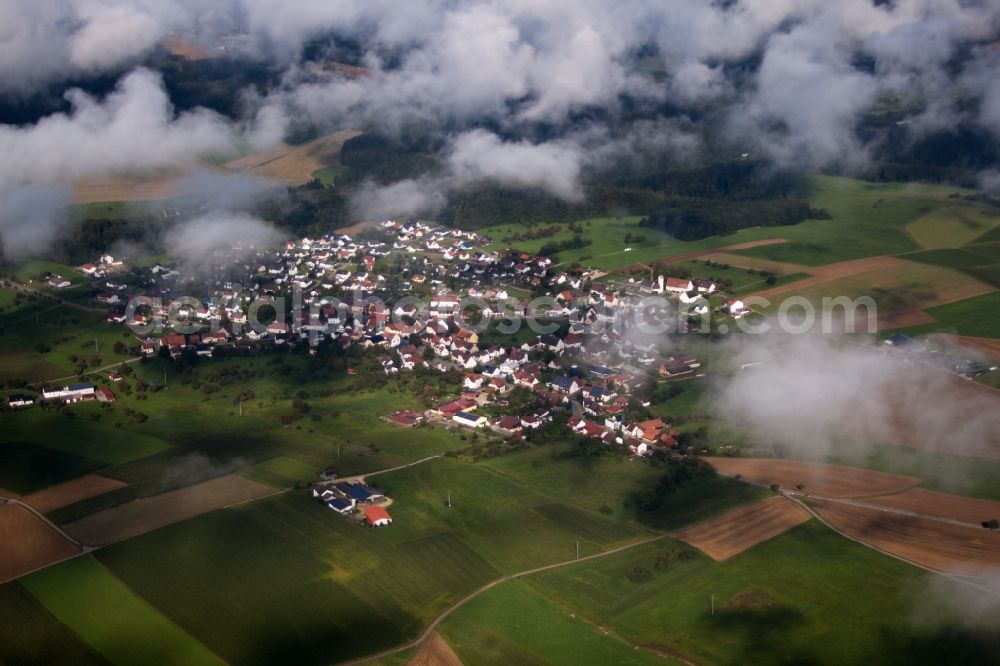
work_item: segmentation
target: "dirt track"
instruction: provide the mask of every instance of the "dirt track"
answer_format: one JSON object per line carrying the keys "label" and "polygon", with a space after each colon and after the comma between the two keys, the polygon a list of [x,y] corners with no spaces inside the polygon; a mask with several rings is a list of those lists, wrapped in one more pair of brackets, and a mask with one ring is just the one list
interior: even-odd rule
{"label": "dirt track", "polygon": [[806,492],[832,497],[860,497],[896,493],[919,483],[920,478],[884,473],[866,469],[812,462],[771,458],[741,458],[707,457],[703,458],[722,473],[730,476],[738,474],[751,481],[768,485],[776,483],[783,488],[793,489],[801,483]]}
{"label": "dirt track", "polygon": [[36,515],[25,507],[14,504],[0,505],[0,583],[9,580],[36,569],[78,554],[80,549],[68,541]]}
{"label": "dirt track", "polygon": [[91,474],[36,492],[22,499],[42,513],[48,513],[54,510],[81,500],[100,495],[128,485],[124,482],[95,474]]}
{"label": "dirt track", "polygon": [[876,509],[811,499],[808,501],[822,518],[851,537],[885,551],[924,566],[940,571],[962,574],[980,573],[986,570],[1000,570],[1000,534],[980,528],[964,527],[933,520],[880,511]]}
{"label": "dirt track", "polygon": [[152,497],[136,500],[86,517],[62,526],[68,534],[87,545],[102,545],[112,543],[217,509],[278,492],[273,488],[232,474]]}
{"label": "dirt track", "polygon": [[919,488],[913,488],[900,494],[868,499],[867,503],[899,509],[934,516],[976,524],[994,518],[1000,519],[1000,502],[971,498]]}
{"label": "dirt track", "polygon": [[462,666],[462,661],[447,642],[437,632],[433,632],[406,664],[409,666]]}
{"label": "dirt track", "polygon": [[698,524],[676,533],[674,537],[697,548],[716,561],[723,561],[776,536],[810,519],[809,513],[797,504],[783,497],[773,497]]}

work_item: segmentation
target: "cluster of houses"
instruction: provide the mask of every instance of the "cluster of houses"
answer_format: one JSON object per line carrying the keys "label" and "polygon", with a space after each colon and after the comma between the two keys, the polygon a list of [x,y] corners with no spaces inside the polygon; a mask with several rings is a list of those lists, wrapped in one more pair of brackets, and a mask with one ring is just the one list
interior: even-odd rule
{"label": "cluster of houses", "polygon": [[342,481],[315,485],[311,492],[312,496],[330,509],[342,515],[347,516],[360,512],[360,516],[369,526],[378,527],[389,525],[394,521],[383,505],[386,501],[386,497],[381,491],[371,486],[358,482]]}
{"label": "cluster of houses", "polygon": [[[434,228],[421,221],[383,223],[382,230],[393,234],[390,239],[357,241],[341,233],[286,244],[282,250],[261,250],[236,268],[239,278],[220,279],[215,290],[199,299],[174,297],[183,291],[175,270],[157,264],[149,269],[141,295],[147,297],[126,322],[124,289],[108,288],[97,295],[98,301],[109,306],[108,321],[151,333],[140,333],[142,354],[157,355],[164,346],[174,358],[188,350],[210,357],[219,346],[248,347],[261,342],[288,344],[302,339],[333,338],[345,348],[354,343],[395,349],[413,334],[412,326],[400,322],[428,319],[426,331],[438,357],[450,357],[454,363],[470,369],[485,358],[471,359],[454,325],[465,297],[476,299],[475,315],[488,319],[507,319],[529,315],[552,320],[577,318],[586,325],[609,325],[637,310],[643,295],[653,292],[676,294],[672,278],[660,279],[662,290],[653,283],[624,288],[591,285],[587,272],[578,275],[553,270],[550,258],[509,251],[475,250],[489,241],[471,232]],[[292,287],[301,291],[301,308],[265,325],[250,325],[248,316],[261,299],[286,294]],[[542,306],[530,307],[528,298],[512,298],[512,292],[549,288],[555,296]],[[401,363],[384,366],[387,373],[411,369],[418,364],[410,349],[402,349]],[[416,253],[398,254],[390,269],[377,263],[402,242]],[[685,280],[683,286],[705,295],[715,293],[714,282]],[[168,332],[170,321],[201,326],[202,333],[186,334]],[[398,298],[423,291],[426,295],[423,310]],[[451,253],[439,251],[441,247],[461,250],[450,259]],[[656,360],[651,355],[642,361],[649,365]]]}
{"label": "cluster of houses", "polygon": [[115,257],[107,253],[100,256],[96,263],[87,262],[78,267],[81,273],[92,278],[103,278],[110,274],[123,270],[125,264],[123,259]]}
{"label": "cluster of houses", "polygon": [[[191,287],[177,269],[156,263],[135,280],[138,292],[127,295],[124,286],[105,279],[97,299],[109,306],[108,321],[152,331],[138,334],[143,355],[168,354],[175,358],[187,352],[210,357],[221,347],[249,347],[264,343],[279,345],[326,338],[345,349],[354,345],[375,351],[386,376],[426,368],[439,372],[460,371],[464,376],[461,396],[420,414],[398,413],[385,418],[403,427],[412,427],[426,420],[519,436],[552,420],[552,410],[571,410],[584,423],[598,423],[618,434],[627,424],[621,422],[630,395],[652,377],[673,380],[696,374],[699,362],[683,355],[663,356],[657,336],[642,336],[619,326],[642,309],[642,298],[657,293],[696,307],[686,309],[693,314],[706,313],[705,300],[718,291],[712,281],[662,276],[623,284],[596,281],[593,271],[559,271],[548,257],[492,248],[490,240],[473,232],[438,227],[416,220],[383,222],[360,238],[334,233],[287,243],[280,249],[265,249],[219,258],[214,287],[201,298],[179,297]],[[526,314],[555,325],[561,334],[542,334],[515,344],[480,343],[478,334],[460,317],[464,298],[475,298],[478,316],[489,319],[515,319]],[[484,405],[500,402],[516,386],[538,393],[549,408],[492,419],[482,415]],[[283,313],[266,326],[249,326],[248,320],[258,299],[289,294],[294,288],[301,295],[302,309]],[[116,264],[112,257],[101,257],[88,274],[103,280]],[[135,295],[148,296],[126,323],[123,302]],[[180,333],[166,325],[177,320],[184,324],[203,324],[200,333]],[[670,443],[628,437],[635,452]],[[526,294],[550,293],[544,306],[530,310]],[[745,313],[742,302],[732,300],[725,308],[736,317]],[[424,296],[422,309],[399,298],[415,294]]]}

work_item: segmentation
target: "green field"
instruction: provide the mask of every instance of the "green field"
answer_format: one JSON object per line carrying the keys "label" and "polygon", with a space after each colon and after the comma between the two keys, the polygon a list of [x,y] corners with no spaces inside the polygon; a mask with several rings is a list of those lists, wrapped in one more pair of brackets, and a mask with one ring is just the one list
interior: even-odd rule
{"label": "green field", "polygon": [[63,453],[28,442],[15,440],[0,443],[0,488],[20,494],[24,494],[77,477],[103,467],[100,463],[82,456]]}
{"label": "green field", "polygon": [[920,249],[906,232],[906,226],[914,220],[936,209],[952,204],[954,200],[949,198],[956,188],[922,184],[873,183],[829,176],[815,177],[810,203],[813,207],[824,209],[832,215],[830,220],[808,220],[792,227],[776,227],[765,230],[771,235],[788,238],[789,243],[744,250],[737,253],[774,260],[815,266],[871,256],[901,253]]}
{"label": "green field", "polygon": [[347,170],[347,167],[342,165],[333,165],[313,172],[312,176],[317,179],[323,184],[328,186],[332,185],[336,176]]}
{"label": "green field", "polygon": [[448,618],[441,626],[440,632],[467,666],[519,664],[601,664],[646,665],[671,663],[647,650],[639,650],[575,616],[520,581],[512,581],[500,585],[468,603]]}
{"label": "green field", "polygon": [[[581,221],[583,238],[593,241],[591,246],[557,253],[555,260],[565,263],[579,261],[582,265],[608,269],[667,258],[674,255],[771,238],[786,238],[788,242],[733,252],[766,259],[813,266],[873,256],[912,252],[922,249],[908,232],[910,223],[937,210],[957,206],[952,194],[968,192],[945,186],[909,183],[875,183],[830,176],[819,176],[812,179],[811,206],[829,211],[832,219],[806,220],[798,225],[743,229],[733,233],[690,242],[680,241],[661,232],[638,227],[639,217],[603,218]],[[574,234],[563,224],[557,234],[547,238],[512,242],[513,247],[535,253],[543,244],[571,239]],[[515,234],[522,234],[529,229],[520,223],[487,227],[482,231],[497,243]],[[963,214],[982,223],[997,219],[991,210],[983,206],[962,203]],[[625,244],[625,233],[646,236],[643,242]],[[993,239],[988,230],[977,242]],[[542,229],[545,225],[539,224],[530,229]]]}
{"label": "green field", "polygon": [[[879,312],[890,313],[924,308],[935,303],[963,300],[971,293],[988,291],[990,287],[964,272],[923,263],[908,262],[901,265],[844,277],[805,287],[794,293],[818,305],[827,297],[833,298],[843,296],[853,299],[858,297],[869,296],[875,300]],[[775,299],[770,309],[777,309],[781,299]]]}
{"label": "green field", "polygon": [[221,664],[216,656],[157,611],[138,598],[126,586],[90,557],[79,557],[30,575],[20,581],[58,620],[71,629],[110,662],[117,664],[161,663],[179,664]]}
{"label": "green field", "polygon": [[76,664],[85,665],[106,663],[96,652],[56,618],[19,583],[8,583],[0,587],[0,625],[3,629],[3,637],[0,641],[0,664]]}
{"label": "green field", "polygon": [[108,420],[92,421],[89,416],[101,413],[99,403],[92,402],[71,407],[73,418],[35,408],[19,411],[4,417],[4,427],[0,434],[0,442],[17,441],[30,442],[39,446],[72,455],[81,456],[106,464],[119,464],[154,454],[169,448],[168,443],[153,435],[136,432],[125,434]]}
{"label": "green field", "polygon": [[759,498],[763,495],[756,488],[720,477],[712,477],[692,482],[665,496],[661,507],[654,511],[640,511],[634,497],[654,486],[664,471],[643,461],[572,456],[563,447],[547,447],[498,457],[485,462],[483,466],[502,476],[588,511],[655,529],[673,529]]}
{"label": "green field", "polygon": [[225,659],[237,663],[325,663],[360,656],[403,643],[452,602],[496,576],[495,570],[456,536],[446,533],[397,544],[387,542],[377,531],[355,525],[300,492],[266,499],[245,507],[215,512],[129,540],[99,552],[100,560],[143,597]]}
{"label": "green field", "polygon": [[930,249],[937,248],[953,248],[973,241],[978,237],[1000,224],[1000,216],[995,212],[985,210],[981,207],[964,204],[943,207],[919,218],[907,226],[907,230],[922,247]]}
{"label": "green field", "polygon": [[[720,564],[700,555],[657,568],[658,557],[672,549],[688,550],[686,546],[664,540],[590,562],[534,576],[528,580],[536,590],[589,621],[610,627],[627,640],[685,656],[699,663],[832,663],[998,663],[995,639],[978,636],[939,610],[926,590],[934,576],[842,538],[816,522],[811,521]],[[913,622],[916,605],[941,624],[922,628]],[[649,578],[636,582],[625,575],[637,567],[647,570]],[[943,587],[954,591],[956,585],[938,578]],[[714,597],[715,614],[709,609]]]}
{"label": "green field", "polygon": [[[379,538],[396,544],[452,531],[502,573],[511,573],[575,557],[577,541],[582,555],[595,553],[643,535],[640,530],[571,505],[574,499],[537,483],[524,483],[495,474],[481,467],[440,459],[373,478],[374,482],[396,500],[391,509],[394,519],[393,529],[377,532]],[[445,505],[450,490],[453,506]]]}
{"label": "green field", "polygon": [[256,464],[251,471],[247,473],[247,477],[278,487],[292,487],[298,482],[305,482],[314,481],[318,478],[317,467],[287,456],[279,456]]}
{"label": "green field", "polygon": [[1000,338],[1000,320],[992,314],[1000,311],[1000,291],[932,308],[925,311],[935,319],[937,323],[903,329],[902,332],[915,335],[940,331],[953,332],[966,336]]}
{"label": "green field", "polygon": [[[410,392],[391,385],[375,390],[353,391],[347,375],[310,375],[301,356],[204,361],[189,376],[157,359],[134,365],[136,374],[113,386],[120,399],[110,407],[93,402],[68,406],[69,418],[60,411],[34,408],[2,417],[8,428],[0,439],[18,440],[82,456],[110,465],[101,472],[126,482],[129,486],[57,510],[52,516],[58,523],[71,521],[117,504],[241,470],[272,485],[286,487],[315,478],[315,472],[333,464],[345,475],[392,467],[464,446],[458,435],[436,427],[403,431],[379,418],[395,410],[422,407]],[[165,368],[167,383],[163,390],[135,391],[137,374],[151,383],[163,384]],[[308,397],[309,413],[295,413],[291,403],[300,392]],[[250,390],[256,397],[244,401],[242,417],[235,399]],[[141,424],[125,410],[136,410],[147,417]],[[125,383],[134,387],[129,395],[124,389]],[[281,420],[290,415],[294,417],[290,424]]]}

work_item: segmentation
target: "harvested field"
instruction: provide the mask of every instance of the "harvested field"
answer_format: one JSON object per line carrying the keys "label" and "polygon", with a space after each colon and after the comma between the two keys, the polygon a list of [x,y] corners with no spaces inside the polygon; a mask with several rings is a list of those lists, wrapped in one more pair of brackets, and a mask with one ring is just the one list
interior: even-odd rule
{"label": "harvested field", "polygon": [[819,500],[809,500],[819,515],[833,526],[851,537],[876,548],[926,567],[940,571],[968,574],[1000,569],[1000,533],[979,528],[958,526],[930,519],[914,517],[870,508]]}
{"label": "harvested field", "polygon": [[122,481],[94,474],[90,474],[34,493],[24,498],[24,501],[43,513],[47,513],[54,510],[88,498],[97,496],[128,485]]}
{"label": "harvested field", "polygon": [[777,287],[759,292],[755,295],[773,299],[778,296],[789,295],[810,287],[820,285],[841,278],[873,272],[906,265],[904,260],[888,256],[878,256],[814,267],[802,272],[808,272],[812,277],[787,285]]}
{"label": "harvested field", "polygon": [[25,507],[20,505],[7,503],[0,506],[0,583],[9,580],[33,570],[72,556],[79,553],[80,549],[65,538]]}
{"label": "harvested field", "polygon": [[812,269],[812,277],[756,293],[755,295],[769,299],[776,304],[783,296],[794,295],[804,297],[815,303],[821,303],[823,298],[845,296],[849,298],[868,296],[875,300],[880,314],[908,312],[950,303],[994,292],[996,288],[964,272],[944,267],[905,261],[895,257],[874,257],[867,259],[839,263]]}
{"label": "harvested field", "polygon": [[170,36],[162,40],[162,44],[171,54],[185,59],[191,61],[195,61],[207,59],[213,57],[213,53],[204,47],[189,39],[179,36]]}
{"label": "harvested field", "polygon": [[[1000,391],[949,373],[941,373],[930,382],[926,373],[918,370],[911,374],[903,371],[871,389],[870,399],[881,401],[889,412],[892,428],[882,439],[887,443],[964,457],[1000,459]],[[947,410],[939,409],[942,394],[949,397]],[[907,398],[900,393],[899,386],[907,386],[911,389]],[[922,382],[919,386],[913,386],[916,381]]]}
{"label": "harvested field", "polygon": [[698,524],[676,533],[674,537],[697,548],[716,561],[723,561],[776,536],[810,519],[809,513],[799,505],[783,497],[773,497]]}
{"label": "harvested field", "polygon": [[355,235],[373,226],[375,222],[371,220],[360,221],[349,226],[337,228],[336,233],[340,234]]}
{"label": "harvested field", "polygon": [[749,480],[770,485],[776,483],[783,488],[792,489],[801,483],[806,492],[829,497],[857,497],[897,493],[919,483],[920,479],[914,477],[891,474],[864,469],[823,463],[772,458],[741,458],[708,457],[703,458],[720,472],[727,475],[740,475]]}
{"label": "harvested field", "polygon": [[947,343],[957,345],[971,349],[995,360],[1000,360],[1000,339],[966,336],[959,336],[947,334],[936,334],[929,337],[932,339],[937,339]]}
{"label": "harvested field", "polygon": [[462,666],[462,661],[447,642],[435,631],[428,638],[420,647],[407,663],[407,666]]}
{"label": "harvested field", "polygon": [[[936,319],[923,310],[911,310],[902,312],[880,314],[878,318],[878,326],[879,330],[890,330],[896,328],[900,328],[924,325],[936,323]],[[859,318],[859,324],[863,323]]]}
{"label": "harvested field", "polygon": [[129,202],[152,201],[168,199],[174,196],[182,175],[169,175],[168,176],[144,178],[131,178],[97,177],[84,179],[74,183],[75,202],[79,204],[124,201]]}
{"label": "harvested field", "polygon": [[341,148],[346,141],[361,133],[354,130],[344,130],[315,139],[301,146],[291,146],[283,145],[270,150],[244,157],[226,164],[226,168],[238,170],[249,170],[259,176],[279,181],[291,185],[302,185],[312,180],[314,171],[339,163]]}
{"label": "harvested field", "polygon": [[722,264],[728,264],[735,267],[765,271],[781,275],[788,275],[796,273],[812,274],[817,268],[803,265],[723,252],[714,252],[700,257],[701,260],[710,261]]}
{"label": "harvested field", "polygon": [[253,153],[225,163],[223,166],[228,169],[238,171],[254,168],[275,160],[287,154],[292,151],[294,147],[283,143],[264,151]]}
{"label": "harvested field", "polygon": [[867,503],[933,516],[976,524],[993,518],[1000,519],[1000,502],[988,500],[970,498],[921,488],[913,488],[900,494],[867,499]]}
{"label": "harvested field", "polygon": [[63,526],[64,530],[85,545],[101,545],[115,542],[214,510],[274,493],[274,488],[232,474],[152,497],[135,500],[114,508],[99,512]]}
{"label": "harvested field", "polygon": [[103,176],[84,178],[74,182],[75,203],[80,204],[108,202],[137,202],[160,201],[182,196],[200,194],[199,187],[186,179],[196,170],[208,170],[223,173],[215,164],[199,159],[190,165],[134,175]]}

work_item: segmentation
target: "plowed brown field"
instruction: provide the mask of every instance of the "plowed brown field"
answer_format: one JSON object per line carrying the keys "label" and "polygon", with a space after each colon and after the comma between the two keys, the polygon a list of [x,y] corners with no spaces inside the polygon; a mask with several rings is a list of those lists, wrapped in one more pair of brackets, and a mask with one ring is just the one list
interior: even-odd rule
{"label": "plowed brown field", "polygon": [[329,166],[339,164],[341,148],[346,141],[361,133],[354,130],[345,130],[318,138],[300,146],[291,146],[283,145],[270,150],[241,158],[225,164],[228,169],[247,169],[259,176],[292,185],[302,185],[312,180],[314,172]]}
{"label": "plowed brown field", "polygon": [[716,561],[726,560],[756,545],[783,533],[789,529],[810,519],[809,513],[800,506],[783,497],[773,497],[701,523],[676,533],[674,537],[697,548]]}
{"label": "plowed brown field", "polygon": [[72,556],[80,552],[79,548],[67,540],[24,506],[13,504],[2,504],[0,508],[0,583],[9,580],[33,570]]}
{"label": "plowed brown field", "polygon": [[220,508],[275,493],[274,488],[232,474],[152,497],[135,500],[64,525],[65,531],[81,542],[88,545],[101,545],[115,542]]}
{"label": "plowed brown field", "polygon": [[814,462],[768,458],[743,458],[705,457],[707,461],[723,474],[732,475],[738,474],[749,480],[770,485],[776,483],[783,488],[793,489],[801,483],[806,492],[832,497],[857,497],[896,493],[917,484],[921,479],[858,468]]}
{"label": "plowed brown field", "polygon": [[124,482],[95,474],[90,474],[85,476],[36,492],[24,498],[24,501],[42,513],[46,513],[81,500],[100,495],[128,485]]}
{"label": "plowed brown field", "polygon": [[995,518],[1000,520],[1000,502],[971,498],[919,488],[913,488],[900,494],[867,499],[867,503],[918,513],[977,524]]}
{"label": "plowed brown field", "polygon": [[847,535],[876,548],[938,571],[968,574],[995,570],[1000,572],[1000,534],[983,529],[958,526],[929,519],[913,517],[869,508],[813,499],[810,503],[822,518]]}

